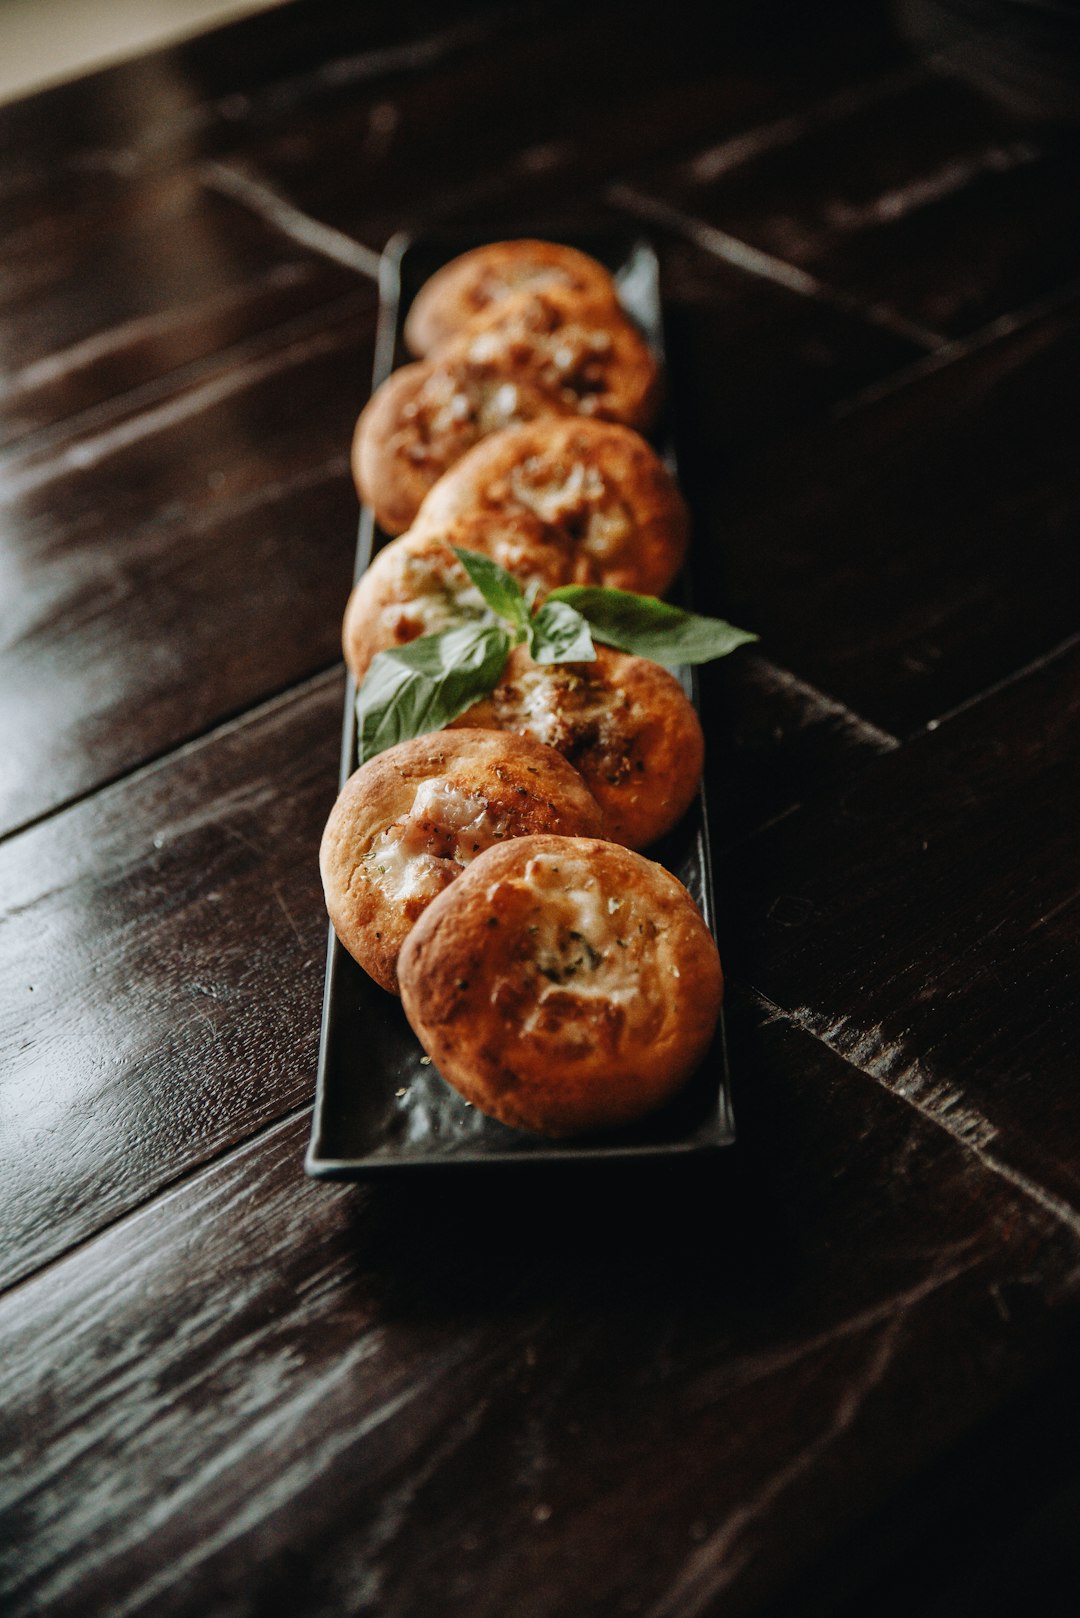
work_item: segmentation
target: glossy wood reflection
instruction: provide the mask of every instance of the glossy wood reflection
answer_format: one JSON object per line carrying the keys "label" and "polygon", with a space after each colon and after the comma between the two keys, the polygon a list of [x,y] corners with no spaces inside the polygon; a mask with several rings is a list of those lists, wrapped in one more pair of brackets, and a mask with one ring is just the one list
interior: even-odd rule
{"label": "glossy wood reflection", "polygon": [[0,477],[0,502],[13,563],[27,581],[3,627],[0,654],[0,744],[10,763],[0,802],[3,829],[40,815],[337,660],[340,617],[351,579],[354,500],[346,453],[356,406],[370,364],[371,294],[366,290],[292,332],[277,327],[273,345],[112,425],[13,464]]}
{"label": "glossy wood reflection", "polygon": [[343,679],[334,673],[303,694],[272,703],[266,712],[0,846],[0,877],[6,905],[0,973],[10,1020],[2,1038],[13,1075],[4,1087],[8,1121],[0,1136],[4,1252],[0,1286],[51,1259],[206,1159],[310,1097],[326,929],[317,866],[318,840],[333,797]]}

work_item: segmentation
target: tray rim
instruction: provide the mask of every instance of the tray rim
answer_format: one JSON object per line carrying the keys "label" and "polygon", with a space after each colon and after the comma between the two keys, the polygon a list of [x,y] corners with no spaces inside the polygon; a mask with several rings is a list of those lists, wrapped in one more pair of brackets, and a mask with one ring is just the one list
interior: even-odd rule
{"label": "tray rim", "polygon": [[[722,1002],[711,1050],[716,1060],[716,1133],[712,1138],[633,1142],[551,1141],[536,1135],[536,1144],[521,1153],[462,1150],[444,1154],[402,1151],[390,1156],[335,1157],[319,1152],[326,1099],[335,980],[344,951],[330,924],[324,974],[316,1084],[309,1140],[304,1159],[304,1172],[313,1179],[359,1181],[407,1170],[446,1172],[463,1169],[514,1170],[529,1166],[595,1167],[671,1158],[701,1158],[729,1150],[736,1142],[725,1012]],[[409,251],[444,240],[455,243],[458,253],[508,236],[480,229],[474,232],[397,232],[388,240],[380,257],[378,275],[379,300],[374,347],[372,391],[393,371],[400,331],[403,263]],[[708,929],[715,939],[716,905],[707,797],[703,781],[697,795],[699,823],[694,831],[702,876],[700,909]],[[355,767],[355,678],[347,669],[338,782],[340,791]],[[369,565],[375,552],[375,521],[370,506],[360,509],[353,575],[354,585]],[[647,232],[609,232],[608,241],[620,234],[630,253],[648,253],[659,288],[658,257]],[[700,714],[699,682],[696,668],[677,670]],[[662,299],[657,294],[655,346],[666,365]],[[676,450],[669,427],[659,452],[677,468]],[[587,231],[546,234],[545,239],[585,241]],[[689,595],[687,573],[693,569],[689,563],[682,577],[683,590]]]}

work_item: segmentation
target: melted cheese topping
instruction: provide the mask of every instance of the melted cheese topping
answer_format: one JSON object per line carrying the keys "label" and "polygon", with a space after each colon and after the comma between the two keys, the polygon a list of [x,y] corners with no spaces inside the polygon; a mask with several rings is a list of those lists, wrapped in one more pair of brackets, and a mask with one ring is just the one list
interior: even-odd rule
{"label": "melted cheese topping", "polygon": [[541,302],[529,305],[472,338],[467,347],[467,358],[475,367],[502,366],[511,361],[526,365],[530,373],[545,387],[557,392],[581,411],[593,403],[590,396],[604,387],[604,375],[614,347],[611,331],[602,326],[588,327],[576,322],[560,323],[559,313],[548,308]]}
{"label": "melted cheese topping", "polygon": [[622,689],[593,674],[590,667],[582,671],[562,665],[526,667],[517,677],[496,687],[492,700],[501,727],[517,730],[564,753],[588,743],[612,755],[624,752],[639,718],[638,705],[629,703]]}
{"label": "melted cheese topping", "polygon": [[430,448],[448,441],[461,451],[479,437],[520,421],[529,413],[517,385],[501,376],[475,377],[457,367],[435,366],[418,395],[403,408],[403,419],[414,427],[419,436],[410,440],[406,451],[411,459],[420,460],[427,458]]}
{"label": "melted cheese topping", "polygon": [[544,522],[559,527],[572,527],[583,551],[604,561],[620,548],[634,532],[633,517],[614,489],[609,487],[599,468],[579,460],[568,464],[545,464],[544,458],[533,456],[512,469],[509,480],[514,499]]}
{"label": "melted cheese topping", "polygon": [[486,603],[457,560],[436,549],[424,550],[399,553],[392,586],[394,599],[383,608],[381,615],[392,643],[402,638],[396,631],[404,618],[415,635],[433,634],[461,621],[482,619],[487,613]]}
{"label": "melted cheese topping", "polygon": [[[641,968],[646,930],[631,902],[607,895],[586,861],[559,856],[542,855],[529,859],[520,882],[536,901],[527,926],[532,956],[539,978],[548,980],[539,988],[535,1005],[521,1026],[528,1034],[543,1014],[544,1003],[554,995],[569,995],[578,1000],[600,1002],[616,1007],[631,1007],[641,992]],[[491,1000],[498,1003],[506,979],[498,977],[492,985]],[[499,883],[488,894],[493,899]]]}
{"label": "melted cheese topping", "polygon": [[370,880],[392,901],[431,900],[479,853],[506,835],[507,817],[494,815],[484,797],[466,792],[443,777],[421,782],[408,815],[379,833],[365,859]]}

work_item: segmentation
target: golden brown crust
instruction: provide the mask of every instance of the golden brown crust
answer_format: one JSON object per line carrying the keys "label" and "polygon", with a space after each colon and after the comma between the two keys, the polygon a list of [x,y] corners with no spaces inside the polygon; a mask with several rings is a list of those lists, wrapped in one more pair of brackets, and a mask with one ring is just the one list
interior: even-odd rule
{"label": "golden brown crust", "polygon": [[486,244],[462,255],[433,274],[417,294],[405,322],[404,335],[409,351],[423,357],[457,334],[497,302],[519,291],[557,285],[570,289],[580,300],[612,305],[618,300],[614,282],[609,272],[593,258],[573,248],[547,241],[523,239]]}
{"label": "golden brown crust", "polygon": [[505,1123],[557,1137],[620,1126],[661,1106],[683,1085],[708,1049],[722,1000],[722,976],[715,944],[685,888],[665,869],[615,844],[580,838],[533,836],[488,849],[426,912],[403,946],[399,966],[402,1000],[409,1021],[443,1077],[483,1111]]}
{"label": "golden brown crust", "polygon": [[556,285],[519,292],[495,304],[440,353],[448,355],[460,349],[475,364],[495,363],[504,374],[520,377],[558,396],[573,410],[588,417],[617,421],[645,432],[653,422],[660,399],[659,368],[645,339],[619,305],[586,304],[570,289]]}
{"label": "golden brown crust", "polygon": [[373,507],[379,525],[392,534],[402,532],[412,521],[425,494],[467,450],[494,430],[543,417],[576,414],[619,421],[644,430],[651,422],[658,399],[658,370],[646,343],[629,320],[615,307],[581,309],[567,288],[554,287],[507,296],[431,358],[400,369],[378,388],[359,418],[354,438],[352,463],[359,496]]}
{"label": "golden brown crust", "polygon": [[388,534],[398,534],[410,527],[424,497],[448,467],[490,432],[543,415],[566,413],[573,407],[522,377],[508,377],[491,366],[473,365],[465,354],[455,353],[442,360],[420,361],[397,369],[376,390],[359,417],[353,437],[352,468],[358,495],[373,508],[378,525]]}
{"label": "golden brown crust", "polygon": [[675,676],[654,662],[598,645],[595,663],[536,665],[523,645],[512,651],[503,676],[489,698],[469,709],[457,725],[497,728],[532,737],[556,748],[580,772],[604,814],[605,836],[634,849],[646,848],[678,823],[698,791],[705,745],[698,716]]}
{"label": "golden brown crust", "polygon": [[509,530],[530,546],[556,547],[565,554],[557,582],[596,585],[662,596],[682,566],[688,544],[689,516],[676,482],[655,452],[636,431],[621,424],[578,417],[544,418],[493,434],[467,452],[427,495],[414,522],[414,531],[440,532],[457,545],[493,554],[496,543],[507,545]]}
{"label": "golden brown crust", "polygon": [[341,944],[382,987],[397,992],[396,963],[404,937],[425,908],[483,848],[509,838],[539,832],[598,835],[602,816],[580,776],[557,752],[529,739],[480,730],[437,732],[393,747],[362,765],[347,781],[328,819],[319,855],[328,913]]}

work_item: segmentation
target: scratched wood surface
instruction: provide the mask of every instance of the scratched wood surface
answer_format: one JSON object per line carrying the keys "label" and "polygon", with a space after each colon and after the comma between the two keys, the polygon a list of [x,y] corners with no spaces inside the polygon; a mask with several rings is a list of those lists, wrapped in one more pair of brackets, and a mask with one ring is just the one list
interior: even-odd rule
{"label": "scratched wood surface", "polygon": [[[882,7],[732,5],[708,38],[659,5],[303,2],[0,109],[0,1607],[6,1616],[419,1614],[490,1618],[1073,1613],[1080,1425],[1080,1104],[1076,1096],[1080,755],[1077,150],[1048,126],[1025,126],[909,54]],[[334,787],[343,684],[336,637],[354,550],[347,439],[370,372],[379,249],[401,227],[530,229],[557,217],[648,229],[661,254],[676,428],[695,524],[698,599],[761,632],[761,644],[705,672],[708,771],[740,1142],[723,1170],[329,1187],[304,1180],[325,933],[314,855]]]}

